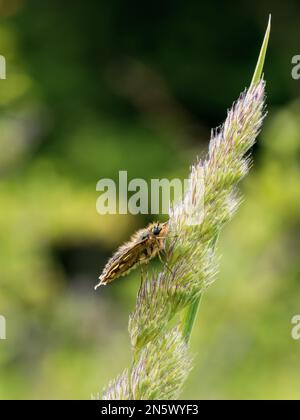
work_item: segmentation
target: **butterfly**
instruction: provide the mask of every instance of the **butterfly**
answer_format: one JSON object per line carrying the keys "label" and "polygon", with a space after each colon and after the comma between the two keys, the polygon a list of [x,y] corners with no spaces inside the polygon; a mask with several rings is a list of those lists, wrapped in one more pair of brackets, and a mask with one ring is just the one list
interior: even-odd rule
{"label": "butterfly", "polygon": [[130,239],[130,240],[121,246],[109,260],[105,266],[102,273],[99,278],[99,283],[95,286],[95,290],[100,286],[108,284],[118,278],[126,275],[138,265],[147,264],[151,259],[160,254],[160,252],[164,250],[166,238],[168,233],[168,222],[162,223],[156,222],[149,225],[149,226],[136,232]]}

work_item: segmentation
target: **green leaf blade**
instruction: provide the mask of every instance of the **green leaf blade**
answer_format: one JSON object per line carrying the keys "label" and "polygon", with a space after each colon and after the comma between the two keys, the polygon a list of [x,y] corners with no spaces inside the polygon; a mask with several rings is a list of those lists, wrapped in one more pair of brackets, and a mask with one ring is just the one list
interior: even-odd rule
{"label": "green leaf blade", "polygon": [[271,28],[271,16],[270,14],[268,24],[259,56],[253,76],[251,83],[250,88],[257,84],[261,79],[262,77],[263,69],[269,40]]}

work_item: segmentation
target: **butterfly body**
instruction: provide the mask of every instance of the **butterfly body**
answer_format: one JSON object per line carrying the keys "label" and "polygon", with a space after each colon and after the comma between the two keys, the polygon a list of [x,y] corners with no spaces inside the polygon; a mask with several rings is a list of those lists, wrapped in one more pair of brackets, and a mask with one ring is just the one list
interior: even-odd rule
{"label": "butterfly body", "polygon": [[139,230],[132,236],[130,240],[120,247],[107,263],[102,273],[99,278],[100,282],[96,285],[95,289],[102,285],[105,285],[120,277],[127,275],[128,273],[139,265],[147,263],[164,249],[165,245],[165,241],[168,231],[168,227],[167,223],[152,223],[147,228]]}

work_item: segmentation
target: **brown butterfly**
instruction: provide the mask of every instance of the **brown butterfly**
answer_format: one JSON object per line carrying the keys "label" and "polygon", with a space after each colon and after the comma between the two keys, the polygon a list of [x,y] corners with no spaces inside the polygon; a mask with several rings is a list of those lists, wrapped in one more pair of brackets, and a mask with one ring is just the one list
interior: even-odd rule
{"label": "brown butterfly", "polygon": [[165,240],[168,233],[168,222],[162,223],[157,222],[151,224],[146,228],[138,231],[131,237],[130,241],[121,246],[109,260],[99,278],[99,283],[95,286],[95,290],[102,285],[105,285],[122,276],[126,275],[139,264],[145,264],[147,263],[165,248]]}

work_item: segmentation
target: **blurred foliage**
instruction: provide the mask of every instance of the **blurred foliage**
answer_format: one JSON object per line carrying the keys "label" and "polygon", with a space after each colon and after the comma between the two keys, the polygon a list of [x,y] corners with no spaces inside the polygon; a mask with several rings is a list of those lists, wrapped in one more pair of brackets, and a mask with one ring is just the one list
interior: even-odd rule
{"label": "blurred foliage", "polygon": [[191,348],[196,353],[195,366],[185,389],[183,398],[300,398],[300,343],[291,339],[291,318],[300,311],[299,255],[300,205],[300,104],[299,99],[300,83],[291,78],[291,57],[298,53],[300,4],[295,0],[290,0],[284,4],[240,2],[230,6],[224,2],[169,1],[144,5],[134,1],[129,5],[119,0],[108,2],[76,2],[1,0],[0,52],[7,60],[7,79],[0,81],[0,312],[7,320],[7,341],[0,341],[0,398],[90,398],[128,364],[130,353],[127,323],[139,284],[139,273],[134,273],[97,293],[92,290],[101,269],[112,250],[134,230],[151,220],[151,216],[100,216],[95,212],[97,180],[106,177],[117,179],[119,170],[127,170],[130,178],[185,177],[191,162],[205,153],[210,130],[224,119],[225,111],[250,79],[269,12],[273,13],[273,30],[266,68],[269,116],[254,155],[255,163],[252,173],[242,186],[245,202],[233,222],[224,230],[219,251],[221,256],[219,279],[205,296]]}

